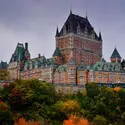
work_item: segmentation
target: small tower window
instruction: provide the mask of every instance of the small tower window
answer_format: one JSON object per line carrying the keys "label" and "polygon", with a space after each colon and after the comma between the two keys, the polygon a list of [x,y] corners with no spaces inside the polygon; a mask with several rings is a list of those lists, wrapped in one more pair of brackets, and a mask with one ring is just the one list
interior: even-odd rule
{"label": "small tower window", "polygon": [[80,25],[78,23],[77,30],[77,34],[80,34],[81,30],[80,32]]}
{"label": "small tower window", "polygon": [[64,26],[63,29],[63,35],[67,34],[66,33],[66,26]]}

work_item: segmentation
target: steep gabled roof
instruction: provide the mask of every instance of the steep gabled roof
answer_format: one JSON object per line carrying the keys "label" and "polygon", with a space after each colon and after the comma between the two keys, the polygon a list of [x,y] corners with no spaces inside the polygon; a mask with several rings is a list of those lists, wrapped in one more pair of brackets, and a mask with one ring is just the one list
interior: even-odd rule
{"label": "steep gabled roof", "polygon": [[53,56],[62,56],[62,55],[58,47],[57,46],[54,52]]}
{"label": "steep gabled roof", "polygon": [[24,59],[24,48],[23,44],[19,43],[18,43],[16,48],[13,54],[12,55],[10,62],[15,61],[13,62],[17,61],[20,61]]}
{"label": "steep gabled roof", "polygon": [[116,48],[115,48],[110,58],[121,58],[120,54],[119,53]]}
{"label": "steep gabled roof", "polygon": [[93,27],[91,25],[88,19],[80,16],[78,15],[77,15],[70,13],[69,16],[64,24],[64,25],[59,33],[60,36],[63,35],[63,34],[65,28],[66,33],[71,33],[69,32],[77,33],[77,28],[79,27],[81,32],[82,32],[83,34],[86,29],[88,34],[93,34],[94,32],[95,36],[95,39],[99,40],[99,38],[95,32]]}

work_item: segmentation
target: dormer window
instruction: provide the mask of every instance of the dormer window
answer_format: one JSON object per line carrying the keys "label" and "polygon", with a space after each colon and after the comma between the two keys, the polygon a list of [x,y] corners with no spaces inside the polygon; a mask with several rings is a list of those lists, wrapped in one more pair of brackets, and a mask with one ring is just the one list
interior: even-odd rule
{"label": "dormer window", "polygon": [[91,38],[94,39],[95,39],[95,33],[94,29],[92,29]]}
{"label": "dormer window", "polygon": [[108,65],[105,64],[103,67],[103,68],[106,72],[108,69]]}
{"label": "dormer window", "polygon": [[94,39],[95,39],[95,33],[92,33],[91,38]]}
{"label": "dormer window", "polygon": [[85,37],[89,36],[88,35],[88,30],[86,25],[84,32]]}
{"label": "dormer window", "polygon": [[117,64],[114,69],[116,70],[114,71],[119,71],[119,66]]}
{"label": "dormer window", "polygon": [[27,70],[27,66],[25,64],[24,70]]}
{"label": "dormer window", "polygon": [[32,62],[30,62],[30,69],[32,69]]}
{"label": "dormer window", "polygon": [[80,32],[80,25],[78,23],[77,30],[77,34],[80,34],[81,30]]}
{"label": "dormer window", "polygon": [[66,26],[64,26],[63,29],[63,35],[67,34],[66,33]]}

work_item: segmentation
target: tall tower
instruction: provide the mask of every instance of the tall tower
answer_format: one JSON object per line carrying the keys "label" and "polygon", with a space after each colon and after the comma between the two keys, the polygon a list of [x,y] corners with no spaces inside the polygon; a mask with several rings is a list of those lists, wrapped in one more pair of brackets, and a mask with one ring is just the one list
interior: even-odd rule
{"label": "tall tower", "polygon": [[72,58],[75,60],[76,64],[80,64],[81,60],[84,60],[85,64],[90,65],[95,63],[96,62],[101,60],[102,54],[102,39],[101,32],[99,33],[99,37],[96,33],[94,29],[91,25],[87,17],[85,18],[74,14],[73,15],[71,11],[68,17],[68,18],[64,24],[61,30],[59,31],[57,27],[56,38],[56,47],[58,47],[64,58],[64,63],[68,63],[71,58]]}
{"label": "tall tower", "polygon": [[111,62],[120,63],[121,63],[121,57],[119,53],[116,48],[116,46],[110,58]]}

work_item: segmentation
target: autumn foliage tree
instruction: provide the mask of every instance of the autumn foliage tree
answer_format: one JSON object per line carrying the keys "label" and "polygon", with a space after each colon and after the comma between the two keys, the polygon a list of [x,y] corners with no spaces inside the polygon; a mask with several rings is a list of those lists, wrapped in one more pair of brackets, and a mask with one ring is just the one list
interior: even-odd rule
{"label": "autumn foliage tree", "polygon": [[6,70],[0,70],[0,80],[9,80],[9,72]]}
{"label": "autumn foliage tree", "polygon": [[119,87],[115,87],[113,90],[118,92],[121,88]]}
{"label": "autumn foliage tree", "polygon": [[77,116],[73,115],[71,115],[68,120],[64,120],[63,125],[89,125],[89,123],[87,119],[81,118]]}
{"label": "autumn foliage tree", "polygon": [[67,113],[67,117],[68,116],[72,114],[75,114],[79,112],[80,107],[77,101],[75,100],[68,100],[64,102],[61,109],[63,113],[64,112],[66,115]]}
{"label": "autumn foliage tree", "polygon": [[29,121],[27,122],[24,118],[20,118],[17,122],[14,123],[14,125],[40,125],[39,122]]}

